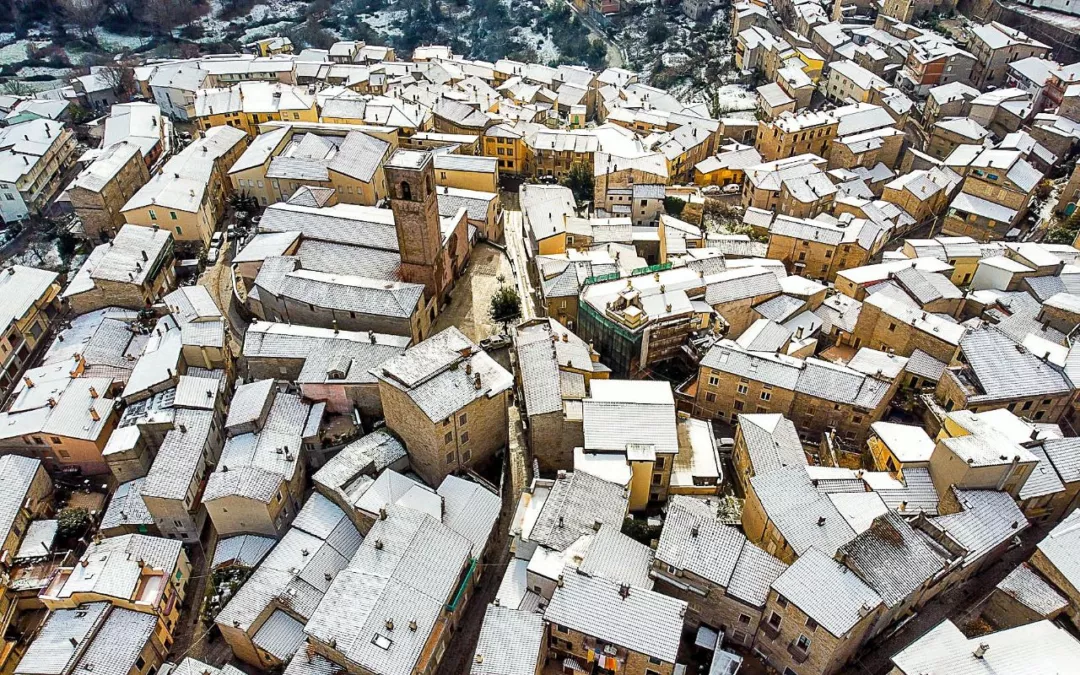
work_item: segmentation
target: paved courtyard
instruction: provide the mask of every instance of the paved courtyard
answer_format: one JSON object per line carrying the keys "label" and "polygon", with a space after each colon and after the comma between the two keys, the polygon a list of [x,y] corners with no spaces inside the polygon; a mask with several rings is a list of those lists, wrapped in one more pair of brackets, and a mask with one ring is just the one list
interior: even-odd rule
{"label": "paved courtyard", "polygon": [[458,280],[452,293],[451,302],[440,313],[432,330],[433,334],[451,326],[457,326],[464,334],[475,342],[502,331],[502,327],[491,320],[489,313],[491,299],[501,283],[497,280],[501,274],[506,283],[513,283],[514,277],[508,258],[499,248],[483,241],[476,246],[463,276]]}

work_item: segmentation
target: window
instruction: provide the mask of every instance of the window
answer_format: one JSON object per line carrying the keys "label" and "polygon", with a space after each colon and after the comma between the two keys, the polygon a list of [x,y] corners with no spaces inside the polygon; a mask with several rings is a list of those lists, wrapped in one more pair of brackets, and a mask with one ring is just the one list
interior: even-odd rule
{"label": "window", "polygon": [[467,424],[467,413],[463,413],[459,415],[458,422],[459,426],[463,426]]}
{"label": "window", "polygon": [[183,236],[183,234],[182,227],[178,226],[175,228],[178,236]]}
{"label": "window", "polygon": [[461,443],[465,444],[469,442],[469,432],[466,431],[461,434]]}
{"label": "window", "polygon": [[59,454],[61,458],[70,458],[70,454],[67,450],[63,449],[58,449],[58,454]]}
{"label": "window", "polygon": [[811,642],[810,638],[809,638],[804,635],[800,634],[796,642],[796,647],[803,652],[807,652],[810,648]]}
{"label": "window", "polygon": [[52,443],[58,445],[62,444],[62,442],[60,438],[55,436],[51,436],[50,439]]}
{"label": "window", "polygon": [[40,445],[45,445],[44,441],[39,437],[33,437],[33,440],[35,444]]}
{"label": "window", "polygon": [[890,323],[888,327],[888,330],[891,331],[895,331],[896,327],[896,324],[894,323]]}
{"label": "window", "polygon": [[751,619],[750,615],[740,614],[739,619],[739,623],[741,624],[748,625]]}
{"label": "window", "polygon": [[450,424],[451,420],[448,416],[443,422],[443,426],[446,426]]}
{"label": "window", "polygon": [[705,398],[706,402],[715,402],[716,398],[716,397],[715,393],[711,392],[707,392]]}
{"label": "window", "polygon": [[658,485],[662,484],[663,475],[659,473],[654,473],[652,479],[652,485]]}
{"label": "window", "polygon": [[748,386],[744,384],[739,384],[737,388],[737,392],[742,395],[744,395],[748,393]]}
{"label": "window", "polygon": [[450,432],[446,432],[444,436],[444,443],[451,443],[453,440],[453,433],[452,431]]}
{"label": "window", "polygon": [[778,594],[777,599],[777,603],[781,608],[786,608],[789,604],[786,598],[782,595]]}
{"label": "window", "polygon": [[771,400],[771,392],[766,391],[762,391],[760,394],[760,399],[764,401],[768,401]]}
{"label": "window", "polygon": [[135,662],[136,669],[140,671],[145,667],[145,660],[140,655]]}
{"label": "window", "polygon": [[569,632],[568,628],[562,625],[558,624],[553,625],[555,632],[556,632],[565,634]]}
{"label": "window", "polygon": [[720,381],[718,376],[714,375],[710,375],[708,381],[709,386],[714,386],[712,387],[718,386]]}
{"label": "window", "polygon": [[819,624],[813,619],[808,617],[804,625],[811,631],[815,631]]}
{"label": "window", "polygon": [[177,220],[177,216],[175,211],[170,211],[169,213],[171,221],[172,220]]}
{"label": "window", "polygon": [[469,450],[465,450],[462,455],[462,461],[466,463],[470,461],[471,457],[471,451]]}
{"label": "window", "polygon": [[455,453],[453,452],[449,452],[446,456],[446,463],[448,464],[452,464],[454,463]]}
{"label": "window", "polygon": [[782,619],[781,615],[775,612],[771,612],[770,616],[768,620],[768,624],[774,629],[778,629],[781,625]]}
{"label": "window", "polygon": [[656,457],[655,465],[656,469],[661,471],[665,469],[666,463],[666,458],[662,456]]}
{"label": "window", "polygon": [[1022,407],[1022,410],[1026,411],[1030,409],[1032,406],[1033,402],[1029,400],[1024,403]]}
{"label": "window", "polygon": [[742,411],[744,408],[744,402],[740,401],[735,401],[733,405],[734,409],[738,411]]}
{"label": "window", "polygon": [[155,211],[156,210],[150,209],[148,211],[149,216],[151,220],[157,220],[157,215]]}

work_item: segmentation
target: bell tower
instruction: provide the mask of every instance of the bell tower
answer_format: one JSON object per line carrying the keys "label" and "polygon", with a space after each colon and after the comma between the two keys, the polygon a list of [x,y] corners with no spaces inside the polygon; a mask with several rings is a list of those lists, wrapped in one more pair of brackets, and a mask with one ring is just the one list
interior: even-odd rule
{"label": "bell tower", "polygon": [[429,152],[410,150],[397,150],[384,167],[395,223],[401,260],[401,277],[404,282],[424,284],[428,298],[441,296],[445,285],[444,274],[445,266],[432,156]]}

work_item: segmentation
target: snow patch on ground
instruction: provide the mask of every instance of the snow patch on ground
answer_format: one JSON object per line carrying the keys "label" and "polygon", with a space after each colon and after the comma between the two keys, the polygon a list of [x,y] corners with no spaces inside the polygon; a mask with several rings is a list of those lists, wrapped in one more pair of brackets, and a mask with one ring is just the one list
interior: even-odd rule
{"label": "snow patch on ground", "polygon": [[514,29],[522,43],[532,47],[537,53],[537,62],[545,64],[558,59],[560,55],[552,40],[547,36],[535,30],[532,26],[527,27],[517,27]]}
{"label": "snow patch on ground", "polygon": [[150,42],[150,38],[139,36],[121,35],[107,31],[99,26],[94,29],[94,34],[100,44],[104,50],[113,52],[127,50],[134,50],[139,48]]}
{"label": "snow patch on ground", "polygon": [[29,51],[32,46],[39,45],[43,45],[43,43],[35,43],[30,40],[24,39],[0,47],[0,65],[4,65],[18,63],[29,58]]}
{"label": "snow patch on ground", "polygon": [[249,43],[267,37],[283,35],[296,25],[293,21],[282,21],[271,24],[250,28],[241,35],[239,39],[241,43]]}
{"label": "snow patch on ground", "polygon": [[14,264],[47,269],[58,272],[64,265],[57,246],[57,240],[53,240],[50,244],[35,243],[25,250],[11,257],[10,261]]}
{"label": "snow patch on ground", "polygon": [[[239,15],[227,20],[222,18],[224,6],[221,0],[209,0],[210,9],[207,14],[192,23],[202,26],[205,36],[198,41],[203,43],[219,41],[228,33],[231,25],[235,24],[241,27],[249,24],[266,22],[273,19],[288,20],[295,20],[302,10],[302,3],[298,3],[293,0],[261,0],[245,15]],[[260,26],[246,29],[248,33],[259,30]]]}
{"label": "snow patch on ground", "polygon": [[666,67],[680,67],[685,65],[691,61],[690,56],[683,52],[664,53],[661,58],[662,64]]}
{"label": "snow patch on ground", "polygon": [[407,19],[408,13],[404,10],[394,10],[384,9],[370,14],[360,15],[360,20],[371,28],[384,34],[390,36],[399,36],[404,35],[400,24]]}
{"label": "snow patch on ground", "polygon": [[728,84],[717,88],[718,106],[718,113],[723,114],[742,111],[753,111],[757,105],[756,94],[745,85],[739,84]]}
{"label": "snow patch on ground", "polygon": [[40,76],[50,76],[56,79],[63,79],[72,73],[70,68],[56,68],[43,66],[39,67],[25,67],[21,68],[17,71],[16,76],[22,78]]}

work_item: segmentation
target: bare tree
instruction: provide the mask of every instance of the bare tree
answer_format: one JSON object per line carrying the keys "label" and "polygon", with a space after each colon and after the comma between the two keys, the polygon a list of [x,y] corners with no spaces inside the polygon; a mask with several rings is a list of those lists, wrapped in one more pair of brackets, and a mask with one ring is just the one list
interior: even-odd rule
{"label": "bare tree", "polygon": [[111,62],[100,67],[97,72],[99,77],[110,86],[114,94],[122,98],[131,95],[135,90],[135,81],[133,68],[128,64],[121,62]]}
{"label": "bare tree", "polygon": [[143,19],[157,34],[168,34],[175,28],[191,21],[197,16],[197,9],[195,3],[190,0],[147,0],[143,4]]}
{"label": "bare tree", "polygon": [[88,37],[92,35],[94,30],[103,18],[107,8],[104,0],[61,0],[60,5],[65,17],[78,28],[83,37]]}

